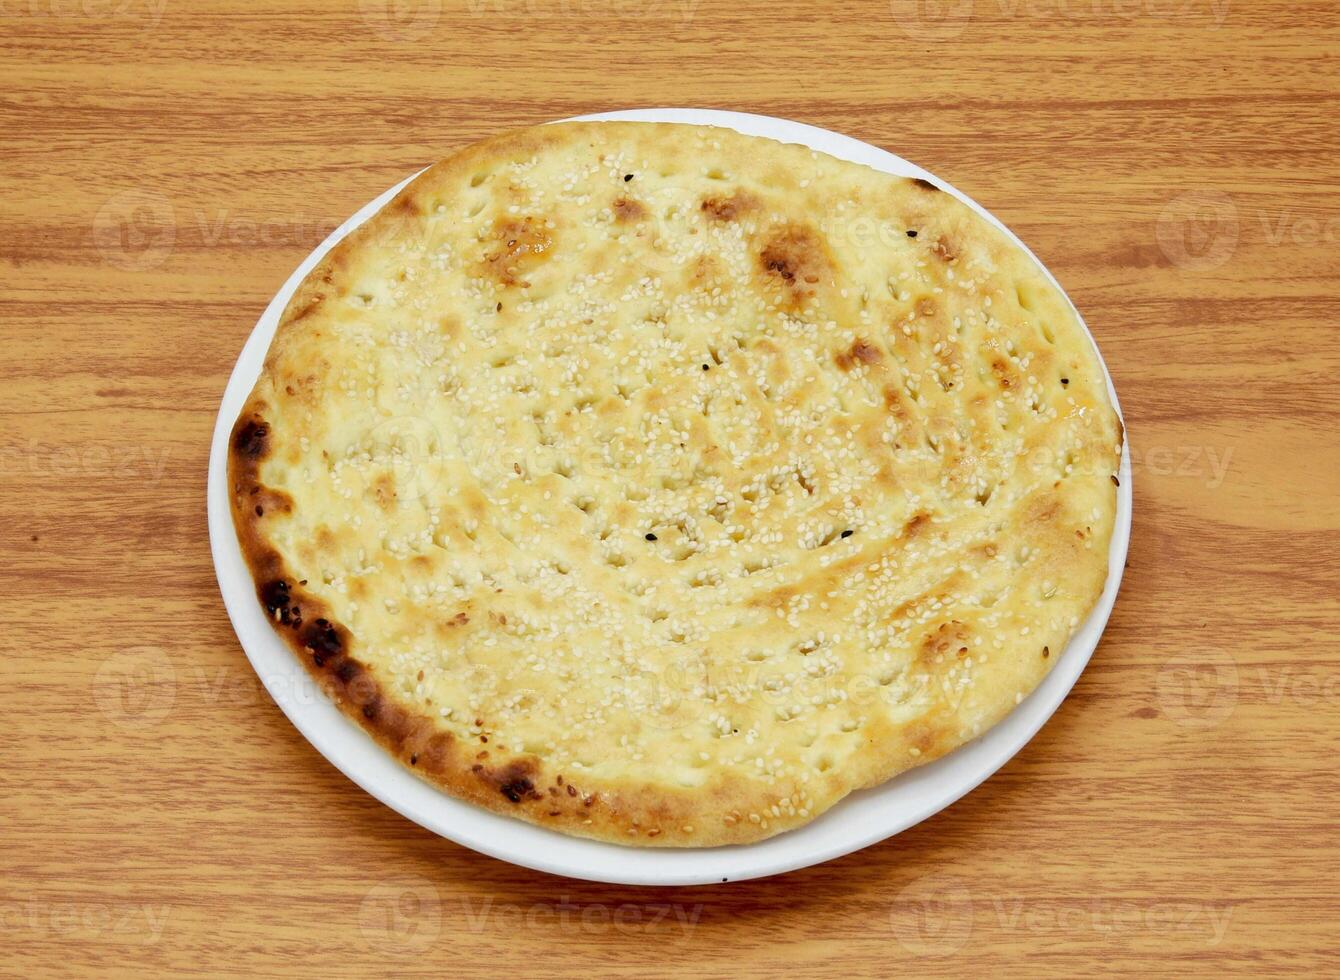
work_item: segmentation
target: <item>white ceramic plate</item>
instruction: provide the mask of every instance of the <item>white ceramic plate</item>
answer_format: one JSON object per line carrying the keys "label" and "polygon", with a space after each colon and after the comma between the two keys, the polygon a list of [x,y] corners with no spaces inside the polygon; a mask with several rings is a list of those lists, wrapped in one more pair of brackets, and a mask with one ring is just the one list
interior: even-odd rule
{"label": "white ceramic plate", "polygon": [[[222,596],[244,650],[271,695],[302,734],[337,768],[379,800],[422,826],[474,850],[533,869],[585,879],[628,884],[677,885],[722,882],[776,874],[826,861],[888,838],[940,811],[977,786],[1019,751],[1055,711],[1088,662],[1107,621],[1119,587],[1128,546],[1131,517],[1131,478],[1129,450],[1123,450],[1117,512],[1106,587],[1097,605],[1042,684],[997,726],[940,760],[904,774],[879,787],[855,793],[807,826],[752,845],[694,849],[631,848],[569,837],[477,808],[440,792],[403,768],[325,698],[264,617],[234,534],[227,501],[226,452],[230,429],[257,377],[282,310],[298,284],[321,257],[347,233],[377,212],[409,178],[360,210],[305,259],[266,308],[248,340],[230,378],[215,427],[208,479],[208,516],[211,545]],[[728,127],[744,133],[798,143],[890,173],[930,179],[1003,228],[997,219],[943,181],[895,155],[849,137],[783,119],[731,112],[687,109],[647,109],[591,115],[582,119],[684,122]],[[1117,398],[1108,377],[1109,393],[1115,406]]]}

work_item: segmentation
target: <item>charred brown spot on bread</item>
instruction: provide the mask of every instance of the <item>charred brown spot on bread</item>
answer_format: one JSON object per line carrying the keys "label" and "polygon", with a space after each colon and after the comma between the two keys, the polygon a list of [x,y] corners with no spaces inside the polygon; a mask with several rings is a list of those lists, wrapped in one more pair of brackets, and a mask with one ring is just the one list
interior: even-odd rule
{"label": "charred brown spot on bread", "polygon": [[372,492],[379,506],[384,510],[389,510],[393,508],[397,498],[394,481],[390,474],[383,472],[377,477],[372,486]]}
{"label": "charred brown spot on bread", "polygon": [[328,551],[338,546],[338,540],[329,525],[322,523],[316,528],[314,533],[315,543],[318,549]]}
{"label": "charred brown spot on bread", "polygon": [[772,590],[755,595],[748,600],[748,604],[752,607],[771,609],[784,608],[796,593],[793,586],[780,586]]}
{"label": "charred brown spot on bread", "polygon": [[323,666],[327,660],[332,659],[344,651],[344,643],[339,627],[324,618],[318,618],[309,624],[302,634],[300,642],[310,653],[317,666]]}
{"label": "charred brown spot on bread", "polygon": [[327,618],[324,605],[305,590],[306,580],[296,582],[285,572],[283,559],[271,549],[248,550],[248,559],[257,582],[257,595],[267,615],[296,648],[309,654],[315,667],[322,668],[331,662],[335,668],[331,672],[346,688],[359,676],[360,666],[344,655],[347,647],[346,636],[342,628]]}
{"label": "charred brown spot on bread", "polygon": [[513,803],[519,803],[523,797],[535,799],[541,798],[529,778],[525,777],[519,777],[500,784],[500,792]]}
{"label": "charred brown spot on bread", "polygon": [[437,732],[430,737],[427,742],[419,751],[424,768],[430,771],[439,772],[444,769],[448,760],[453,737],[450,732]]}
{"label": "charred brown spot on bread", "polygon": [[396,197],[387,210],[393,215],[397,214],[409,218],[420,218],[425,212],[416,197],[410,193],[404,193]]}
{"label": "charred brown spot on bread", "polygon": [[483,256],[482,266],[486,275],[505,286],[530,286],[522,275],[543,259],[552,247],[552,237],[546,229],[543,222],[531,216],[520,219],[500,218],[494,224],[490,246]]}
{"label": "charred brown spot on bread", "polygon": [[947,263],[950,263],[957,259],[959,254],[958,246],[951,240],[944,236],[940,236],[932,246],[931,251],[939,258]]}
{"label": "charred brown spot on bread", "polygon": [[346,685],[352,684],[362,674],[362,665],[352,658],[346,657],[335,666],[333,673],[340,682]]}
{"label": "charred brown spot on bread", "polygon": [[286,492],[274,490],[257,484],[250,490],[250,500],[252,504],[254,514],[258,517],[277,514],[287,514],[292,512],[293,508],[292,498]]}
{"label": "charred brown spot on bread", "polygon": [[930,318],[934,316],[937,312],[937,307],[933,298],[929,297],[924,297],[917,301],[916,310],[919,316]]}
{"label": "charred brown spot on bread", "polygon": [[268,453],[270,428],[268,424],[257,415],[240,421],[236,428],[233,441],[234,451],[245,459],[253,461],[262,459]]}
{"label": "charred brown spot on bread", "polygon": [[882,357],[880,350],[865,340],[858,338],[849,349],[836,355],[835,362],[841,370],[848,371],[858,364],[873,364],[879,362]]}
{"label": "charred brown spot on bread", "polygon": [[790,284],[794,284],[798,281],[818,282],[818,277],[813,267],[817,264],[815,254],[817,246],[814,233],[804,226],[791,226],[774,234],[760,253],[760,262],[765,270]]}
{"label": "charred brown spot on bread", "polygon": [[1031,521],[1039,523],[1049,523],[1061,512],[1061,501],[1054,494],[1048,493],[1033,501],[1028,510],[1028,517]]}
{"label": "charred brown spot on bread", "polygon": [[940,189],[933,183],[922,178],[910,178],[913,185],[924,190],[938,193]]}
{"label": "charred brown spot on bread", "polygon": [[422,728],[421,717],[406,709],[390,697],[383,697],[379,694],[372,702],[374,713],[371,717],[375,721],[382,736],[398,747],[403,757],[417,745]]}
{"label": "charred brown spot on bread", "polygon": [[909,538],[914,537],[920,534],[929,527],[931,520],[930,515],[923,512],[919,512],[909,519],[905,525],[903,531],[903,536]]}
{"label": "charred brown spot on bread", "polygon": [[882,356],[878,348],[864,340],[858,339],[851,348],[851,354],[858,363],[871,364],[878,362]]}
{"label": "charred brown spot on bread", "polygon": [[624,224],[639,221],[646,216],[646,209],[639,201],[622,195],[614,201],[612,207],[617,223]]}
{"label": "charred brown spot on bread", "polygon": [[694,259],[690,268],[690,282],[695,289],[710,289],[722,280],[722,272],[718,260],[710,254],[701,254]]}
{"label": "charred brown spot on bread", "polygon": [[289,582],[284,579],[275,579],[262,583],[258,589],[258,595],[264,608],[271,619],[283,625],[291,625],[295,616],[300,618],[300,607],[294,603]]}
{"label": "charred brown spot on bread", "polygon": [[901,422],[908,422],[912,417],[903,392],[893,385],[884,387],[883,398],[884,406],[894,418]]}
{"label": "charred brown spot on bread", "polygon": [[930,666],[947,658],[962,659],[968,655],[972,639],[970,631],[964,623],[958,620],[951,619],[926,633],[921,642],[918,653],[918,659],[924,666]]}
{"label": "charred brown spot on bread", "polygon": [[473,767],[475,772],[484,780],[496,787],[498,791],[512,803],[520,803],[524,800],[539,800],[544,797],[537,788],[534,781],[537,774],[537,766],[534,760],[524,758],[515,760],[500,768],[481,766]]}
{"label": "charred brown spot on bread", "polygon": [[1017,386],[1019,380],[1015,372],[1004,358],[996,355],[991,361],[990,366],[992,372],[1001,388],[1008,389]]}
{"label": "charred brown spot on bread", "polygon": [[772,230],[758,254],[759,266],[768,279],[782,286],[793,305],[798,305],[816,293],[815,287],[831,270],[823,240],[815,230],[803,224],[791,224]]}
{"label": "charred brown spot on bread", "polygon": [[699,209],[711,220],[721,222],[734,221],[743,214],[758,208],[761,204],[755,196],[745,191],[739,190],[728,197],[714,196],[703,198]]}
{"label": "charred brown spot on bread", "polygon": [[309,298],[305,298],[300,305],[289,308],[286,312],[284,319],[285,324],[290,325],[297,323],[315,312],[321,305],[325,298],[324,294],[318,293]]}
{"label": "charred brown spot on bread", "polygon": [[926,721],[917,721],[908,726],[905,732],[905,736],[911,748],[915,749],[915,754],[923,757],[933,753],[941,736],[941,730]]}

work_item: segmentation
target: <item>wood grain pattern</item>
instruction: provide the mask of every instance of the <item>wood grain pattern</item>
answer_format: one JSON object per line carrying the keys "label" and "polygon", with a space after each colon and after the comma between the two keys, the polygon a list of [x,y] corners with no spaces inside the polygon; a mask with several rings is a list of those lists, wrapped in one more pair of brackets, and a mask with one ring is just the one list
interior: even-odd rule
{"label": "wood grain pattern", "polygon": [[[367,0],[353,4],[137,0],[0,0],[0,643],[10,721],[0,735],[0,974],[46,977],[100,973],[534,975],[1071,975],[1100,968],[1131,974],[1333,974],[1340,969],[1336,752],[1340,745],[1338,338],[1340,14],[1327,0],[903,0],[825,3],[682,0]],[[1116,379],[1135,456],[1135,530],[1125,585],[1104,641],[1072,695],[1038,737],[996,776],[955,806],[894,840],[777,880],[670,890],[602,886],[530,873],[475,854],[417,828],[352,786],[293,731],[248,667],[217,597],[205,529],[204,476],[214,413],[237,352],[271,294],[327,231],[387,186],[458,145],[515,125],[640,104],[713,106],[776,114],[847,132],[916,160],[983,202],[1032,245],[1086,314]]]}

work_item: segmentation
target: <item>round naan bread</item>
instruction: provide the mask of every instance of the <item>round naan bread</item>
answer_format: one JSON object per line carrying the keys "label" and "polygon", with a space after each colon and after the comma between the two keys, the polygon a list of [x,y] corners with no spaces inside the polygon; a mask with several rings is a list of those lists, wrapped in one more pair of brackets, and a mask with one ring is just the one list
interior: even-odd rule
{"label": "round naan bread", "polygon": [[236,528],[267,614],[331,696],[396,758],[452,795],[566,833],[637,845],[696,846],[754,841],[809,822],[848,794],[941,756],[993,726],[1041,681],[1102,592],[1114,519],[1121,434],[1098,358],[1071,307],[1030,258],[987,221],[931,183],[884,174],[803,148],[705,126],[602,122],[528,128],[465,149],[422,174],[313,269],[286,308],[259,381],[233,432],[230,476]]}

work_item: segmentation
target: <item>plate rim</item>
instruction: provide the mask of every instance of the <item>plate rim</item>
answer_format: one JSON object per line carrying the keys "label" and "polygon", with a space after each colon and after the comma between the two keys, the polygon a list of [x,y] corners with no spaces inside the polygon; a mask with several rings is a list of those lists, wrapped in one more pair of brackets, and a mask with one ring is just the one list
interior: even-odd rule
{"label": "plate rim", "polygon": [[[379,801],[429,831],[488,856],[537,871],[611,884],[672,886],[710,884],[766,877],[826,862],[896,836],[960,800],[1012,759],[1056,712],[1088,664],[1101,639],[1119,591],[1129,546],[1133,502],[1129,432],[1123,440],[1117,504],[1104,591],[1053,667],[1037,688],[996,725],[937,761],[902,774],[878,786],[854,792],[809,824],[753,844],[705,848],[641,848],[573,837],[480,808],[445,793],[408,771],[324,696],[263,615],[234,533],[227,498],[227,442],[236,416],[255,383],[283,307],[300,282],[328,250],[382,207],[418,174],[410,175],[355,212],[304,258],[272,298],[250,332],[230,374],[215,421],[208,470],[206,500],[210,546],[220,594],[241,647],[268,693],[307,741],[340,772]],[[553,122],[594,121],[679,122],[717,126],[803,145],[886,172],[929,179],[988,219],[1029,255],[1071,306],[1100,361],[1113,407],[1124,423],[1113,379],[1087,323],[1050,270],[999,219],[946,181],[897,155],[847,135],[779,117],[721,110],[665,107],[594,113]],[[902,794],[921,804],[884,814],[878,804]],[[851,834],[834,833],[844,823],[856,824]]]}

